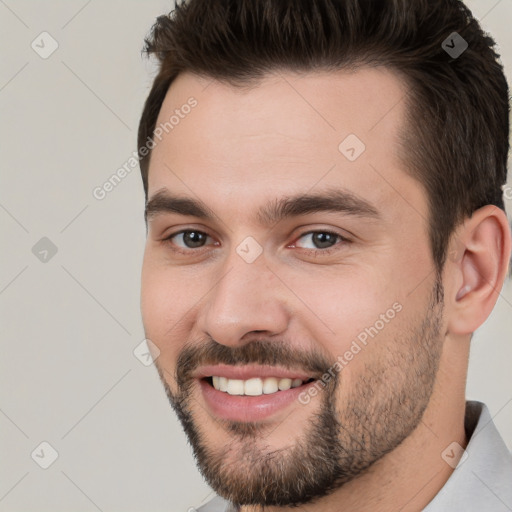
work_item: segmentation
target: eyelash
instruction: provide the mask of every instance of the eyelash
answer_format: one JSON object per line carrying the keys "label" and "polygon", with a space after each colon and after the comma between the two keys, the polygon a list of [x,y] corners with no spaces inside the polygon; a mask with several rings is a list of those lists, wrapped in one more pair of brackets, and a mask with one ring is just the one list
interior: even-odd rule
{"label": "eyelash", "polygon": [[305,248],[299,247],[300,250],[307,255],[315,256],[327,256],[342,249],[340,246],[350,242],[349,240],[338,233],[328,230],[312,230],[300,234],[292,244],[295,245],[297,241],[309,235],[319,234],[318,233],[331,235],[335,237],[336,241],[334,245],[326,248]]}
{"label": "eyelash", "polygon": [[[308,254],[312,254],[316,255],[320,254],[324,255],[328,255],[340,249],[340,241],[344,245],[350,243],[351,241],[338,233],[327,230],[311,230],[303,233],[295,239],[298,240],[308,235],[320,233],[332,235],[338,239],[334,246],[322,249],[318,248],[316,249],[298,248],[300,249]],[[205,246],[200,247],[195,249],[193,248],[184,249],[176,246],[171,242],[173,238],[179,235],[192,232],[201,234],[211,238],[211,236],[204,232],[193,229],[185,229],[171,234],[161,241],[172,246],[172,250],[180,254],[189,255],[194,252],[198,252],[205,248]]]}

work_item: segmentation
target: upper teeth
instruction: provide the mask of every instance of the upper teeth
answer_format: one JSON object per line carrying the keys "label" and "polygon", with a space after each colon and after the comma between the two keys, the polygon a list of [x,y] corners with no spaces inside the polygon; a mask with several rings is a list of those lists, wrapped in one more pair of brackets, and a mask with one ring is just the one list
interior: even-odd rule
{"label": "upper teeth", "polygon": [[247,380],[229,379],[225,377],[213,376],[212,378],[214,388],[221,391],[226,392],[231,395],[241,395],[258,396],[264,394],[271,394],[280,390],[282,391],[299,386],[304,382],[300,379],[293,379],[285,378],[279,379],[272,377],[262,379],[260,378],[252,378]]}

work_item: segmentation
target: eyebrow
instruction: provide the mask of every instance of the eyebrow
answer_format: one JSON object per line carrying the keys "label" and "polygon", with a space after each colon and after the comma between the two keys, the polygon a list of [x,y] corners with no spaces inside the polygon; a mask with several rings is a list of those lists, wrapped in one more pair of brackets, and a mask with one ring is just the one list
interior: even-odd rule
{"label": "eyebrow", "polygon": [[[368,201],[348,191],[337,189],[330,189],[319,193],[310,193],[293,195],[273,200],[260,208],[256,215],[256,219],[262,226],[270,226],[288,218],[314,213],[327,212],[342,213],[348,215],[367,218],[379,219],[380,215],[377,209]],[[202,202],[192,198],[172,194],[166,189],[161,189],[146,203],[145,214],[146,222],[159,214],[174,213],[186,216],[191,216],[210,221],[218,217]]]}

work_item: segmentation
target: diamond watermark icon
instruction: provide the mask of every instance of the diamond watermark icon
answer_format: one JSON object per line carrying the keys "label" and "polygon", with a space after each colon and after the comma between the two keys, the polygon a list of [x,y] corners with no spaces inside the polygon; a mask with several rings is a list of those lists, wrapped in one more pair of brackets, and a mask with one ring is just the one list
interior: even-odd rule
{"label": "diamond watermark icon", "polygon": [[262,246],[256,241],[252,236],[247,237],[237,246],[236,251],[238,255],[248,263],[252,263],[262,254],[263,250]]}
{"label": "diamond watermark icon", "polygon": [[43,469],[47,469],[57,460],[58,456],[58,452],[52,447],[50,443],[43,441],[33,450],[31,454],[31,458]]}
{"label": "diamond watermark icon", "polygon": [[31,46],[34,51],[43,59],[47,59],[58,49],[59,45],[57,41],[47,32],[43,31],[32,41]]}
{"label": "diamond watermark icon", "polygon": [[58,249],[56,245],[47,237],[42,237],[32,248],[32,253],[43,263],[47,263],[57,253]]}
{"label": "diamond watermark icon", "polygon": [[338,149],[349,161],[353,162],[365,151],[366,147],[364,143],[354,134],[350,134],[339,144]]}
{"label": "diamond watermark icon", "polygon": [[466,40],[456,32],[452,32],[442,43],[442,48],[454,59],[458,58],[468,48],[468,44]]}
{"label": "diamond watermark icon", "polygon": [[454,469],[459,465],[463,464],[468,457],[468,454],[460,444],[454,441],[442,452],[441,456],[444,461],[450,466]]}
{"label": "diamond watermark icon", "polygon": [[159,357],[160,351],[158,347],[152,341],[148,339],[144,339],[133,351],[134,356],[145,366],[149,366],[153,364],[155,360]]}

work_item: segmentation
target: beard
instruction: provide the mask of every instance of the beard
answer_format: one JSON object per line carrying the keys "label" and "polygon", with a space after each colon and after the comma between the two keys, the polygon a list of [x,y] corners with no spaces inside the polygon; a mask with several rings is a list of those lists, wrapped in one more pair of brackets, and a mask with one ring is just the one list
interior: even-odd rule
{"label": "beard", "polygon": [[[378,347],[379,337],[371,342],[374,346],[363,349],[379,351],[379,355],[364,365],[364,373],[351,376],[349,384],[345,389],[342,372],[325,384],[320,393],[320,402],[302,429],[291,447],[273,447],[265,441],[279,426],[253,422],[240,422],[221,420],[208,416],[212,423],[216,423],[232,436],[224,447],[214,449],[208,439],[209,426],[197,420],[199,405],[192,395],[194,380],[190,375],[200,365],[219,363],[233,365],[252,364],[273,365],[305,370],[314,375],[322,375],[337,359],[316,351],[299,351],[281,342],[256,340],[239,347],[232,348],[210,340],[199,345],[184,347],[178,358],[175,375],[177,391],[173,392],[165,379],[162,367],[155,363],[168,398],[180,421],[191,445],[200,471],[207,482],[217,493],[238,507],[245,505],[274,506],[295,506],[311,503],[332,493],[346,483],[363,474],[378,460],[401,444],[419,424],[430,399],[436,379],[442,348],[441,324],[443,308],[443,287],[438,275],[425,315],[405,328],[392,346]],[[286,438],[291,439],[292,431]]]}

